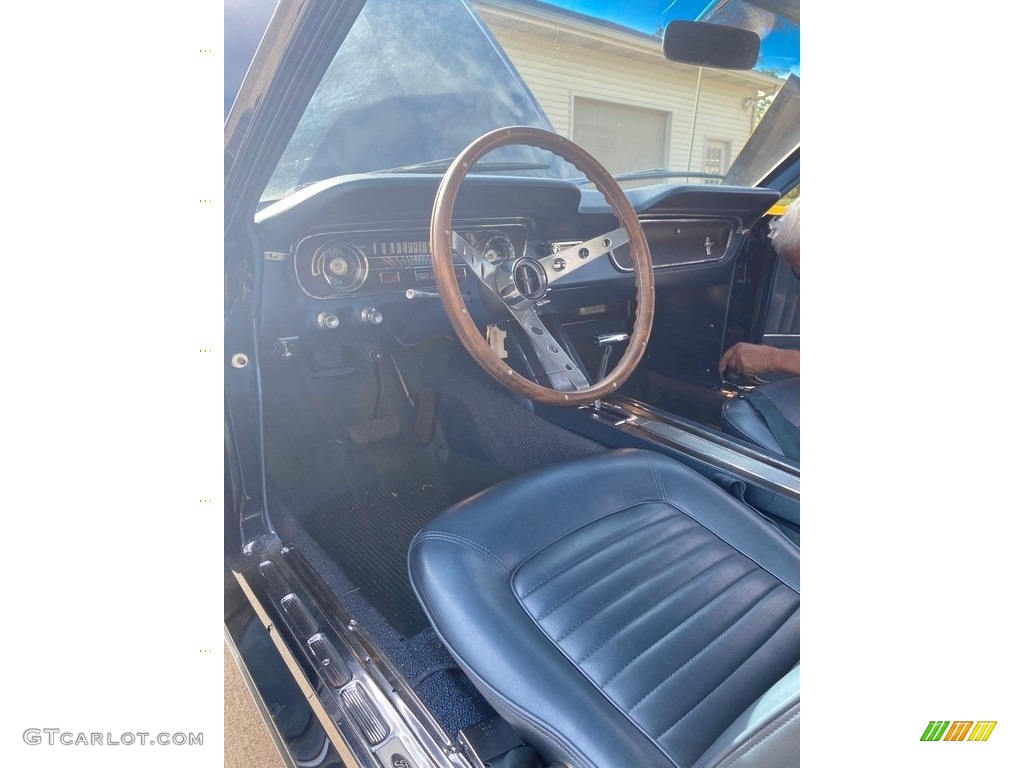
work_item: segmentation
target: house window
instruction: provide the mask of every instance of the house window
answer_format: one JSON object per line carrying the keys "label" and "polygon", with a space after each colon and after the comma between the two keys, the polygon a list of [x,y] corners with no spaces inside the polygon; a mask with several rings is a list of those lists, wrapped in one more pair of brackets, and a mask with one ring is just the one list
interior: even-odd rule
{"label": "house window", "polygon": [[[713,139],[706,139],[704,153],[704,172],[724,177],[729,165],[729,142]],[[707,178],[704,183],[711,184],[721,184],[721,179]]]}
{"label": "house window", "polygon": [[668,112],[629,105],[576,97],[573,101],[572,128],[572,140],[594,155],[612,174],[666,167],[670,117]]}

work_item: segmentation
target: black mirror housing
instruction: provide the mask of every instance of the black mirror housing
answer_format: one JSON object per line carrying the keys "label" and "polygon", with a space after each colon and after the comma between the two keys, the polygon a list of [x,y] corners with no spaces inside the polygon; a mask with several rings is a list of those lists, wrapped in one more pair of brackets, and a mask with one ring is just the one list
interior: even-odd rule
{"label": "black mirror housing", "polygon": [[749,70],[756,64],[760,49],[760,37],[754,32],[745,29],[704,22],[672,20],[665,29],[662,45],[664,56],[669,60],[700,66],[724,69]]}

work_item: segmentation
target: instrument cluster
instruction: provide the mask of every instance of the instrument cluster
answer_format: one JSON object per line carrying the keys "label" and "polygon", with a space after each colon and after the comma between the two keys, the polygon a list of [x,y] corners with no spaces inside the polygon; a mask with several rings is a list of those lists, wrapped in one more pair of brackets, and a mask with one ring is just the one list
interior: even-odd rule
{"label": "instrument cluster", "polygon": [[[327,232],[308,235],[295,245],[292,253],[297,281],[303,291],[313,298],[324,299],[427,289],[435,287],[427,229],[416,228]],[[458,233],[492,263],[510,261],[525,255],[528,230],[527,223],[482,223],[456,227]],[[456,275],[461,278],[466,276],[465,265],[455,260]]]}

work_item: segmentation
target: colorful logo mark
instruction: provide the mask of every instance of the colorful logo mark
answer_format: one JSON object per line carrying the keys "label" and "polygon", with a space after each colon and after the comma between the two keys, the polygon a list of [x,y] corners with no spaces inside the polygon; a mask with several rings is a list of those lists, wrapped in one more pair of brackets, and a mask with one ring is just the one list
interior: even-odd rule
{"label": "colorful logo mark", "polygon": [[987,741],[998,721],[930,721],[920,740],[925,741]]}

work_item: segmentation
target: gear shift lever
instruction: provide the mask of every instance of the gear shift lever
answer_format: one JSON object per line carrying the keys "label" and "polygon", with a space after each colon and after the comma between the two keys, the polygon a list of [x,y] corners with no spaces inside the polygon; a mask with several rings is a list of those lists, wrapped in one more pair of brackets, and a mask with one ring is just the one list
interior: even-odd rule
{"label": "gear shift lever", "polygon": [[[630,338],[629,333],[623,332],[616,332],[598,335],[593,337],[593,343],[598,346],[603,348],[598,373],[594,381],[600,381],[604,379],[607,373],[614,345],[626,342]],[[600,398],[594,402],[595,408],[600,409],[601,405]]]}

